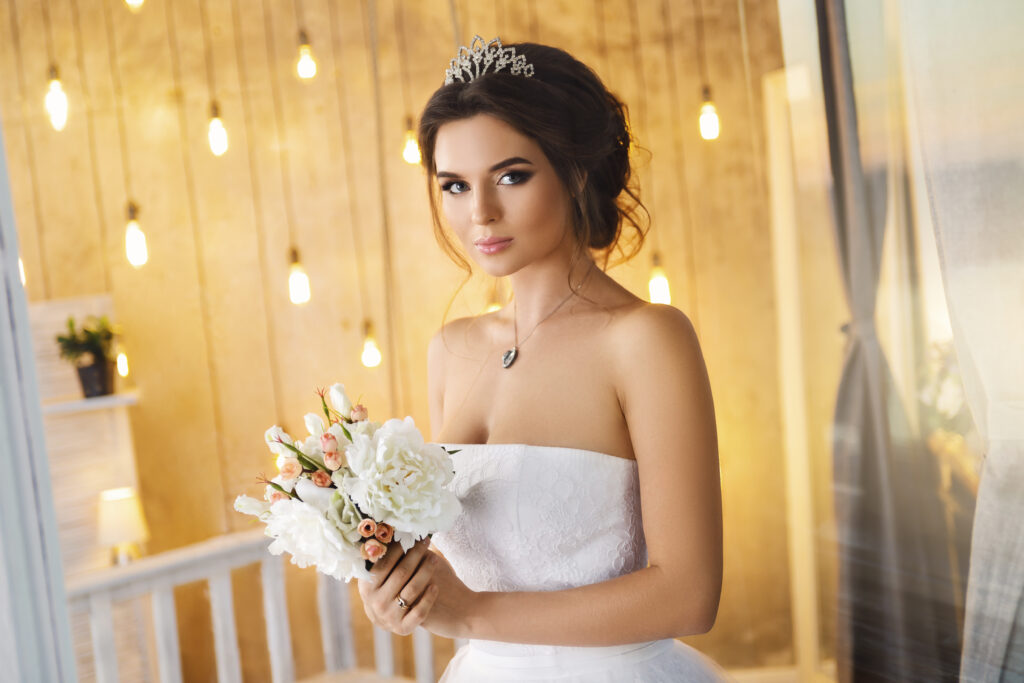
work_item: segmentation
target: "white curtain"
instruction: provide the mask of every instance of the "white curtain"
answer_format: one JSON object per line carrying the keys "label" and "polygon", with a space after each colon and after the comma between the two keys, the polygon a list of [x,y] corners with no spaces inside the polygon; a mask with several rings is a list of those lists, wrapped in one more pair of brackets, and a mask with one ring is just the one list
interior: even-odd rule
{"label": "white curtain", "polygon": [[968,582],[961,681],[1024,681],[1024,387],[1024,38],[1024,1],[1009,0],[900,0],[911,144],[921,160],[957,355],[970,409],[986,447],[975,514]]}

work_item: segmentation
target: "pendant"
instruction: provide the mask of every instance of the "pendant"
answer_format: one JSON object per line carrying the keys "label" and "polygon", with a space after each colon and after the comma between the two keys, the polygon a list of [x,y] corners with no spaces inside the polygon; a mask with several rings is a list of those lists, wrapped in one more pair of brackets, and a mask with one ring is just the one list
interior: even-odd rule
{"label": "pendant", "polygon": [[517,347],[513,347],[502,354],[502,362],[503,368],[507,369],[513,364],[517,357]]}

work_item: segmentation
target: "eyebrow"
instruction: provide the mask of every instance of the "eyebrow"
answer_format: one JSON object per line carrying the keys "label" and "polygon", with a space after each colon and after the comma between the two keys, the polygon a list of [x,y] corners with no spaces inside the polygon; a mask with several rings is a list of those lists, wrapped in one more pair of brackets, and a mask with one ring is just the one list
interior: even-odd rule
{"label": "eyebrow", "polygon": [[[488,169],[488,172],[494,172],[503,168],[516,164],[521,164],[534,165],[530,161],[522,157],[511,157],[495,164]],[[460,177],[459,175],[451,172],[444,171],[440,171],[435,174],[439,178],[443,177],[456,178]]]}

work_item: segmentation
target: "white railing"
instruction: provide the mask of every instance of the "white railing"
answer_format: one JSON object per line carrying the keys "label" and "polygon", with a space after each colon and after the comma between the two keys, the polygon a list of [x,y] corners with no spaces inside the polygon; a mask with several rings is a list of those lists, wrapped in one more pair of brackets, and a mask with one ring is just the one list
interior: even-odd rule
{"label": "white railing", "polygon": [[[231,570],[256,563],[260,563],[263,605],[273,683],[293,683],[295,676],[285,591],[283,558],[268,554],[269,540],[260,529],[222,536],[142,559],[127,566],[103,569],[68,580],[67,595],[71,612],[88,611],[97,682],[116,683],[119,679],[111,608],[116,602],[151,595],[160,683],[182,683],[177,623],[173,594],[174,587],[205,579],[209,586],[218,683],[241,683],[242,678],[231,586]],[[349,671],[357,666],[347,584],[318,573],[318,604],[326,671]],[[431,634],[420,627],[413,635],[417,683],[434,683],[434,657]],[[376,674],[386,678],[395,677],[392,633],[374,626],[374,655]]]}

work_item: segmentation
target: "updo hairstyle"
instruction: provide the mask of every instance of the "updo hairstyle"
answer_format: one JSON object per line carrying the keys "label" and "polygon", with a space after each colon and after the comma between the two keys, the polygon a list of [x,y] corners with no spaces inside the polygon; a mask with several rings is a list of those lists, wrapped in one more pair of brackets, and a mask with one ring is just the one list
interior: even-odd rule
{"label": "updo hairstyle", "polygon": [[[646,233],[638,218],[639,212],[647,213],[639,199],[638,189],[631,184],[630,145],[626,106],[606,88],[594,71],[561,49],[533,43],[510,44],[534,66],[534,76],[511,75],[505,71],[488,73],[467,83],[457,81],[436,90],[421,114],[418,135],[427,180],[436,239],[449,256],[466,271],[472,272],[469,265],[444,232],[438,209],[439,194],[433,184],[437,171],[434,160],[437,132],[443,124],[485,113],[501,120],[538,144],[571,196],[574,207],[573,227],[578,246],[573,263],[581,257],[583,249],[590,248],[606,269],[612,252],[620,253],[615,262],[627,261],[640,250]],[[623,238],[623,226],[627,224],[630,238]]]}

